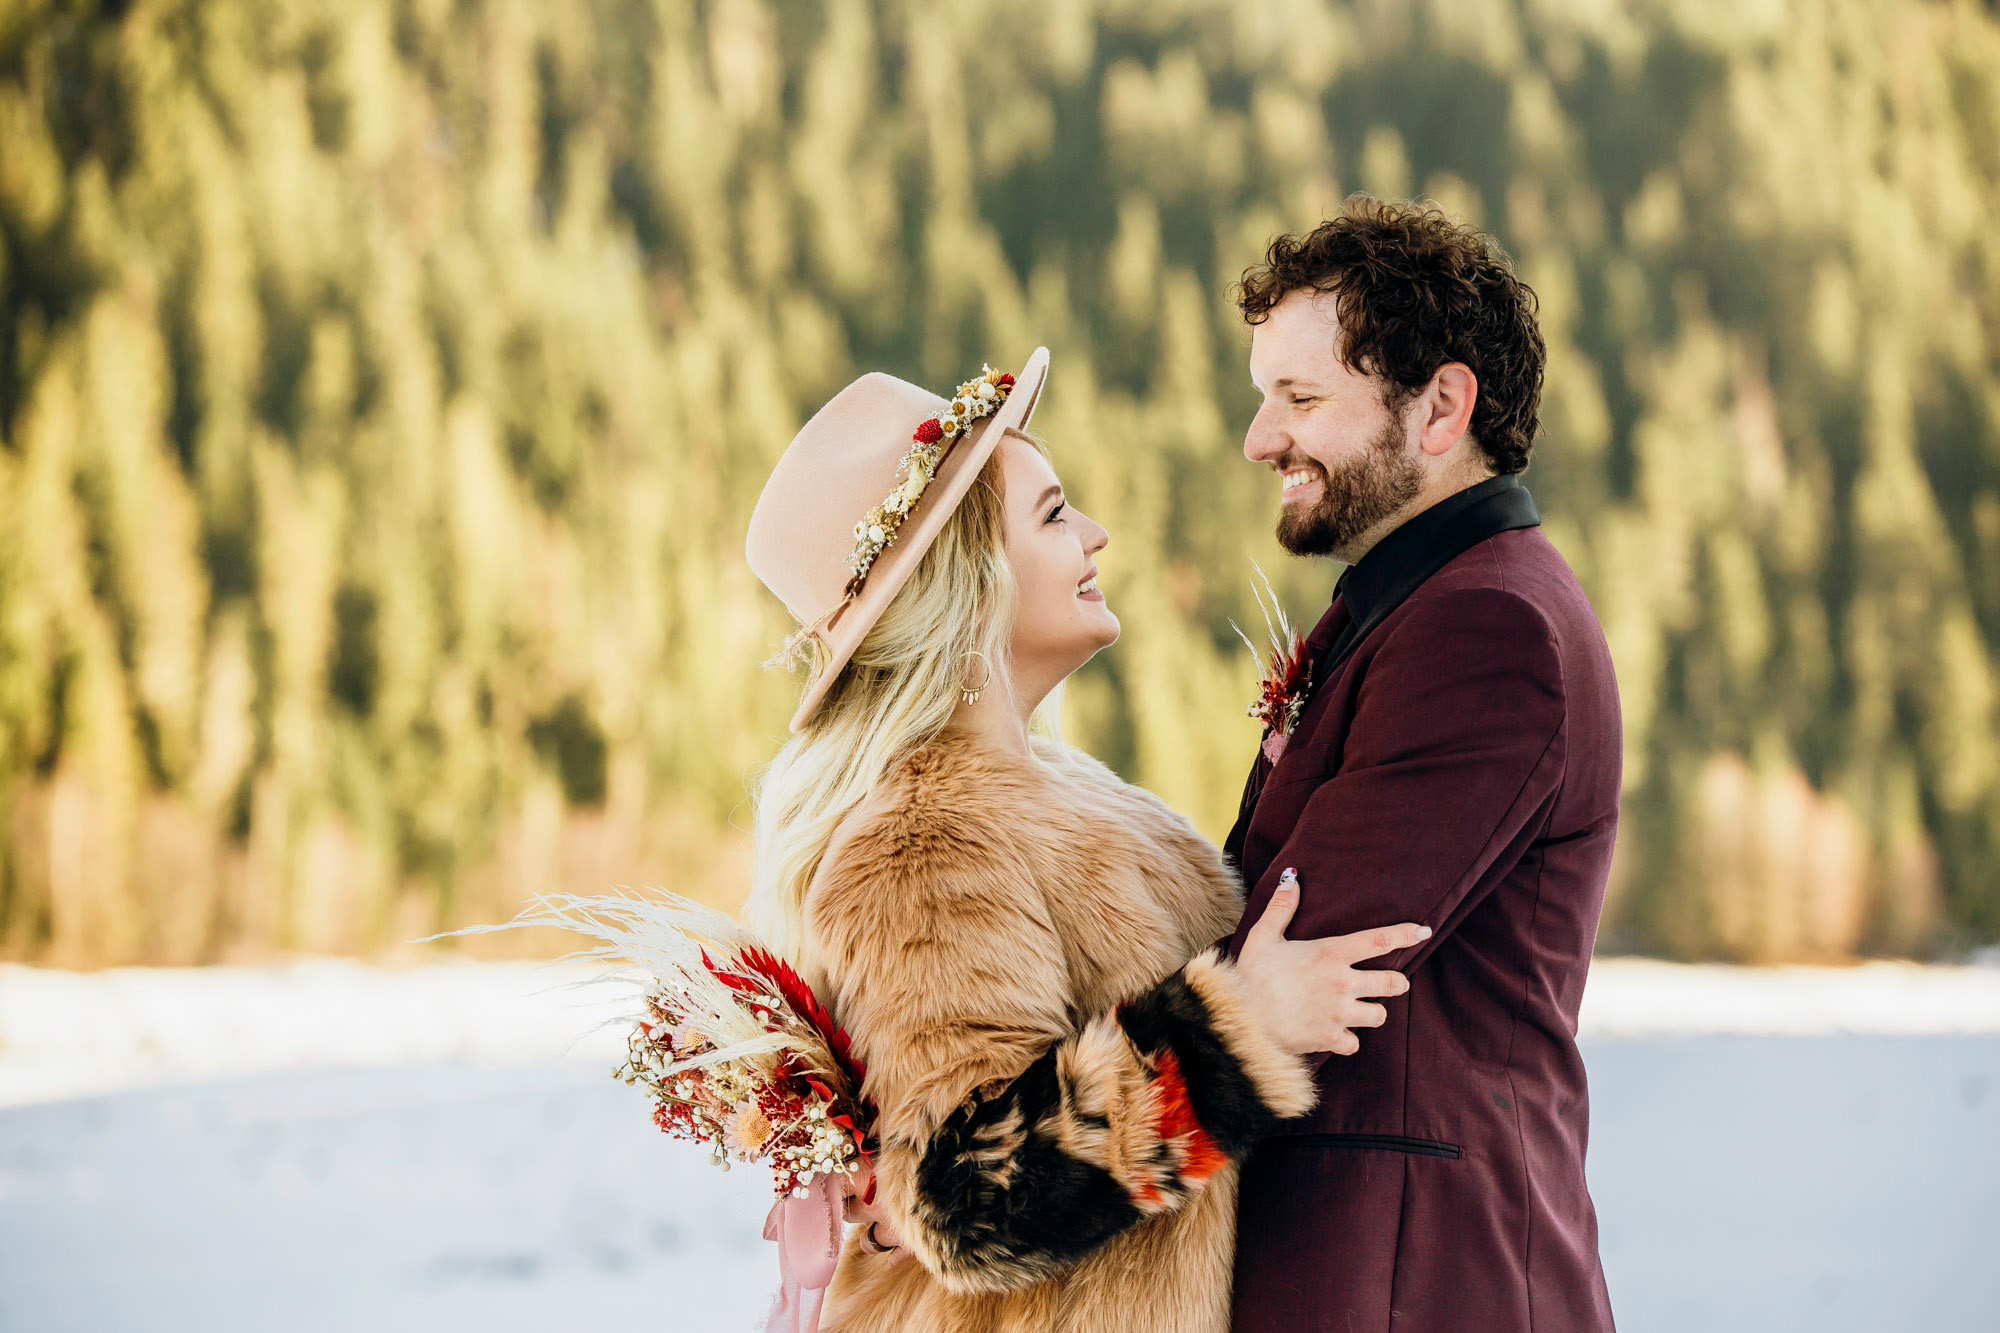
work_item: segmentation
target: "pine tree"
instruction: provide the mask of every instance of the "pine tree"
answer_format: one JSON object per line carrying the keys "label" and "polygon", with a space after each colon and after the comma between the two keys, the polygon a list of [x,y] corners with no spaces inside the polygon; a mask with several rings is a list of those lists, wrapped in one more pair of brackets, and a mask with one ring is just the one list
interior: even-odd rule
{"label": "pine tree", "polygon": [[789,627],[737,555],[760,481],[801,420],[862,368],[941,386],[1049,343],[1055,368],[1038,422],[1077,501],[1113,531],[1104,579],[1127,633],[1068,689],[1071,735],[1221,833],[1257,738],[1242,712],[1253,678],[1228,622],[1252,618],[1251,559],[1310,620],[1335,572],[1276,553],[1269,480],[1236,456],[1253,404],[1229,284],[1277,232],[1315,224],[1351,189],[1427,197],[1495,232],[1539,293],[1551,353],[1543,438],[1528,480],[1607,627],[1626,701],[1628,806],[1606,946],[1753,959],[1933,952],[2000,937],[2000,757],[1994,741],[2000,540],[2000,18],[1972,0],[1824,0],[1743,11],[1669,4],[1124,0],[594,0],[563,8],[507,0],[12,0],[0,17],[0,951],[58,962],[191,961],[285,949],[378,949],[442,927],[504,917],[531,891],[664,881],[728,902],[744,885],[743,776],[776,748],[796,682],[756,669]]}

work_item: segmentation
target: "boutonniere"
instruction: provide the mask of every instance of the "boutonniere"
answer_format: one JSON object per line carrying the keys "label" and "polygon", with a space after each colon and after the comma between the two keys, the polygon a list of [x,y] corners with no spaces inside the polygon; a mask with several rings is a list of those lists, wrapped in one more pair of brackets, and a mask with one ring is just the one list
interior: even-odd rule
{"label": "boutonniere", "polygon": [[1231,620],[1232,627],[1250,650],[1259,671],[1258,696],[1246,711],[1249,717],[1263,722],[1266,732],[1261,751],[1274,764],[1282,757],[1310,696],[1312,664],[1302,635],[1290,622],[1264,572],[1252,562],[1262,586],[1252,585],[1265,618],[1270,644],[1268,660],[1260,655],[1248,636]]}

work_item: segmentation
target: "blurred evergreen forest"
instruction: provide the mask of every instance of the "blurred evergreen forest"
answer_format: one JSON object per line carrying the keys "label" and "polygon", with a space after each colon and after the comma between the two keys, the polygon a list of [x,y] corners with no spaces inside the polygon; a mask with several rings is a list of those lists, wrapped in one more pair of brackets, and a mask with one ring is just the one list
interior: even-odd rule
{"label": "blurred evergreen forest", "polygon": [[776,749],[797,682],[759,668],[789,627],[740,559],[744,522],[767,469],[809,411],[864,367],[941,386],[1049,343],[1056,361],[1041,417],[1075,499],[1113,530],[1104,579],[1126,636],[1070,687],[1070,735],[1221,834],[1258,736],[1244,715],[1254,673],[1228,622],[1256,623],[1249,561],[1271,569],[1295,618],[1316,619],[1336,569],[1277,555],[1272,479],[1237,456],[1253,404],[1230,284],[1276,232],[1312,226],[1350,190],[1430,197],[1498,234],[1539,292],[1551,354],[1543,440],[1528,480],[1603,619],[1624,685],[1628,816],[1601,948],[1757,960],[1948,954],[2000,936],[2000,17],[1990,0],[715,0],[0,0],[0,954],[75,965],[383,948],[434,929],[508,916],[529,891],[664,882],[730,901],[746,882],[744,776]]}

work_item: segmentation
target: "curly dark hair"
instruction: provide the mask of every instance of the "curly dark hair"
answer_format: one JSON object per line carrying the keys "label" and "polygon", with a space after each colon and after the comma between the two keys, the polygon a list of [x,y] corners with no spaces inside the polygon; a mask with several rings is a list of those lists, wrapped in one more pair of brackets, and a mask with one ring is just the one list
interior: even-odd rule
{"label": "curly dark hair", "polygon": [[1236,292],[1246,322],[1260,324],[1283,297],[1307,288],[1336,295],[1342,360],[1351,370],[1383,379],[1385,405],[1399,413],[1445,363],[1460,362],[1472,369],[1478,388],[1469,431],[1498,473],[1525,471],[1536,435],[1545,357],[1535,294],[1514,272],[1512,262],[1491,235],[1454,220],[1433,204],[1385,201],[1357,193],[1346,200],[1341,213],[1303,236],[1280,235],[1271,242],[1264,261],[1245,270]]}

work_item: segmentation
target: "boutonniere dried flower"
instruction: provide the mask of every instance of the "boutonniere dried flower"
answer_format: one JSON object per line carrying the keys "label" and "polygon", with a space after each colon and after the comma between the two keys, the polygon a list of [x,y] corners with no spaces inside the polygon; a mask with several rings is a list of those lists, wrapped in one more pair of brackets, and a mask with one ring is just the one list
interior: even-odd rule
{"label": "boutonniere dried flower", "polygon": [[1264,659],[1246,634],[1232,621],[1232,626],[1249,649],[1260,670],[1258,698],[1247,708],[1247,716],[1262,722],[1267,730],[1261,750],[1274,765],[1283,755],[1310,696],[1312,662],[1300,632],[1291,624],[1263,570],[1252,562],[1262,586],[1252,585],[1265,618],[1270,644],[1269,659]]}

